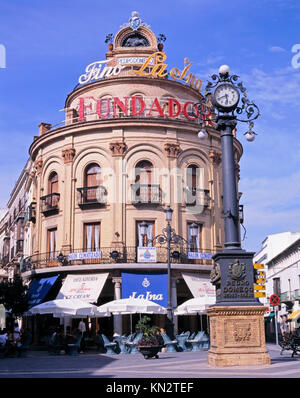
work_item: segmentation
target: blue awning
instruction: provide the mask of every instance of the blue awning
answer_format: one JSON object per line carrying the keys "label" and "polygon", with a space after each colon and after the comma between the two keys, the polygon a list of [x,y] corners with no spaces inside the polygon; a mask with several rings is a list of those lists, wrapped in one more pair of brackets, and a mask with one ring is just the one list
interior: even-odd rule
{"label": "blue awning", "polygon": [[40,304],[41,302],[45,297],[55,282],[58,277],[58,275],[50,277],[38,279],[34,280],[31,284],[26,296],[28,301],[29,307],[29,309],[36,305]]}

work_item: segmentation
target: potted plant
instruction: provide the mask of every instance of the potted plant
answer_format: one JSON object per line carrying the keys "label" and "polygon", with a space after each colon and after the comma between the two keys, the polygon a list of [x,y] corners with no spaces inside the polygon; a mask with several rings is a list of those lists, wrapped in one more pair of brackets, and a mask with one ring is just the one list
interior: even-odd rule
{"label": "potted plant", "polygon": [[158,44],[158,50],[161,51],[162,51],[164,46],[163,43],[164,42],[166,41],[166,36],[163,34],[159,34],[157,38]]}
{"label": "potted plant", "polygon": [[107,35],[105,41],[105,43],[108,43],[108,50],[111,51],[113,50],[113,43],[112,45],[113,39],[113,34],[111,33]]}
{"label": "potted plant", "polygon": [[147,316],[143,316],[137,324],[136,326],[136,330],[143,333],[143,335],[137,346],[139,350],[146,359],[153,357],[158,358],[158,353],[162,347],[162,345],[158,338],[158,334],[159,328],[156,326],[150,326],[149,323],[151,319]]}

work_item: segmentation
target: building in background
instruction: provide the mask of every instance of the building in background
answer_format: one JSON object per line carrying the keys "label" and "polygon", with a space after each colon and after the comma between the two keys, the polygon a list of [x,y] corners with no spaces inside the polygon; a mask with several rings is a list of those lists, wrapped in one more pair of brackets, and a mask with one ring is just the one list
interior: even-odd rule
{"label": "building in background", "polygon": [[299,249],[300,239],[300,232],[285,232],[281,233],[268,235],[262,244],[262,248],[254,255],[254,262],[264,264],[266,275],[266,298],[259,300],[270,309],[266,315],[266,326],[267,338],[275,340],[275,316],[274,308],[270,306],[270,301],[269,299],[272,294],[277,294],[280,298],[280,304],[278,307],[278,324],[281,316],[285,314],[290,314],[291,324],[293,330],[299,327],[300,311],[299,305],[300,295],[300,253]]}
{"label": "building in background", "polygon": [[[10,260],[18,265],[23,278],[38,287],[46,285],[49,289],[40,289],[44,295],[30,292],[41,301],[59,294],[65,297],[81,297],[103,304],[116,298],[142,296],[164,305],[167,295],[167,248],[154,238],[162,233],[166,225],[164,208],[169,205],[173,210],[172,228],[187,241],[172,245],[172,304],[174,308],[195,295],[205,295],[209,290],[209,275],[212,268],[212,255],[222,249],[224,243],[220,136],[212,121],[205,122],[208,137],[200,142],[198,136],[200,119],[196,105],[201,99],[200,89],[202,82],[191,73],[188,59],[177,68],[168,67],[160,34],[158,38],[134,11],[130,19],[110,40],[105,60],[91,63],[79,78],[79,83],[67,97],[65,104],[65,122],[60,126],[43,123],[39,124],[39,135],[35,137],[29,149],[30,159],[26,165],[9,201],[8,228],[10,239]],[[109,334],[127,332],[131,326],[129,316],[101,319],[101,328]],[[200,328],[198,316],[181,316],[176,321],[175,330],[196,330]],[[242,145],[234,138],[237,183],[239,179],[239,161],[242,154]],[[165,317],[157,314],[153,321],[164,328]],[[129,290],[132,277],[135,281]]]}

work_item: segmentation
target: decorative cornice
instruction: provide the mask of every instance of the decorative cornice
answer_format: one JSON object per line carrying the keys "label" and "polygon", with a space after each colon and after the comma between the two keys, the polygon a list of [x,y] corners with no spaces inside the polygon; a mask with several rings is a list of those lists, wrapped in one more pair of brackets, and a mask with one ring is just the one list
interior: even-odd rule
{"label": "decorative cornice", "polygon": [[40,175],[42,170],[43,165],[43,161],[42,158],[40,158],[36,160],[34,164],[34,167],[37,175]]}
{"label": "decorative cornice", "polygon": [[75,149],[73,148],[68,148],[63,150],[62,151],[62,156],[64,159],[64,163],[68,163],[72,162],[74,157],[76,153]]}
{"label": "decorative cornice", "polygon": [[164,146],[164,148],[167,153],[167,157],[174,158],[178,157],[178,156],[181,151],[180,146],[179,144],[171,143],[166,143]]}
{"label": "decorative cornice", "polygon": [[266,311],[267,307],[258,307],[260,308],[254,307],[243,307],[245,308],[237,307],[232,307],[228,306],[227,308],[223,307],[219,307],[215,306],[217,307],[212,307],[207,309],[207,314],[208,312],[211,317],[211,315],[224,316],[246,316],[259,315],[263,315]]}
{"label": "decorative cornice", "polygon": [[123,142],[113,142],[109,144],[109,147],[112,153],[112,156],[123,156],[126,151],[127,147],[127,145]]}
{"label": "decorative cornice", "polygon": [[209,155],[210,160],[213,164],[218,165],[219,165],[222,159],[222,155],[221,153],[216,151],[217,150],[210,150]]}

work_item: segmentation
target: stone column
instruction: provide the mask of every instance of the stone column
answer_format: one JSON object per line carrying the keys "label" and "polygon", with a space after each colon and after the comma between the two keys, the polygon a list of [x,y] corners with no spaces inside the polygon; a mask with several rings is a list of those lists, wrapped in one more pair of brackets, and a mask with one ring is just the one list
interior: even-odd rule
{"label": "stone column", "polygon": [[60,208],[64,208],[63,215],[64,220],[63,225],[62,244],[61,246],[63,250],[67,253],[71,250],[71,230],[73,209],[74,205],[73,201],[72,182],[73,184],[72,175],[72,171],[73,159],[76,153],[75,149],[71,147],[72,143],[67,143],[68,146],[62,150],[62,156],[64,160],[64,182],[62,187],[63,189],[63,194],[61,198],[62,203],[60,204]]}
{"label": "stone column", "polygon": [[[114,284],[114,299],[116,300],[121,299],[121,286],[122,278],[120,277],[116,277],[112,279],[112,280]],[[122,315],[113,315],[114,327],[114,333],[118,333],[116,334],[122,335]]]}

